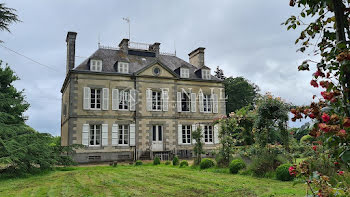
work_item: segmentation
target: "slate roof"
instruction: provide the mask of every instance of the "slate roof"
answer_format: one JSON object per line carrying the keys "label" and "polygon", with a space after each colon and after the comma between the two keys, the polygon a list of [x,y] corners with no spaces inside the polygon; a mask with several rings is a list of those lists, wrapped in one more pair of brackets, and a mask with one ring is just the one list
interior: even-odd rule
{"label": "slate roof", "polygon": [[[190,75],[189,79],[202,79],[196,73],[198,68],[187,62],[175,56],[167,55],[163,55],[159,54],[158,57],[150,57],[146,56],[134,55],[127,54],[121,50],[100,48],[95,52],[87,59],[74,69],[78,71],[89,71],[89,63],[90,59],[102,59],[102,72],[106,72],[110,73],[112,72],[117,73],[116,68],[116,64],[118,61],[125,62],[129,62],[129,74],[133,74],[137,72],[145,67],[158,61],[163,65],[167,67],[173,71],[181,67],[187,67],[190,71]],[[215,77],[216,76],[211,76],[211,81],[223,81]]]}

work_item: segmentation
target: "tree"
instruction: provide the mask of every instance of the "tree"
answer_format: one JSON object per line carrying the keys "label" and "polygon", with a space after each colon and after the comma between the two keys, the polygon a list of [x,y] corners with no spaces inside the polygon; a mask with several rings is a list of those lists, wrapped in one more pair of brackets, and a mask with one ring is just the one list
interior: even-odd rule
{"label": "tree", "polygon": [[219,68],[219,67],[218,65],[215,72],[214,70],[215,74],[215,78],[216,77],[220,79],[225,80],[226,78],[224,75],[223,70]]}
{"label": "tree", "polygon": [[226,113],[228,114],[249,105],[254,105],[256,100],[259,96],[258,91],[259,93],[259,87],[253,83],[250,82],[246,79],[242,77],[238,77],[234,78],[233,77],[229,77],[224,80],[225,90],[226,95],[228,98],[227,97],[226,108]]}
{"label": "tree", "polygon": [[196,140],[195,141],[195,144],[193,149],[194,155],[195,153],[195,158],[194,163],[195,165],[199,165],[201,161],[201,154],[204,154],[203,147],[203,142],[201,140],[203,136],[201,131],[200,124],[197,129],[194,131],[192,131],[192,139]]}
{"label": "tree", "polygon": [[[4,3],[0,3],[0,31],[6,31],[10,32],[9,26],[11,23],[20,22],[17,15],[14,13],[16,10],[12,8],[5,7],[5,5]],[[0,43],[2,42],[0,39]]]}

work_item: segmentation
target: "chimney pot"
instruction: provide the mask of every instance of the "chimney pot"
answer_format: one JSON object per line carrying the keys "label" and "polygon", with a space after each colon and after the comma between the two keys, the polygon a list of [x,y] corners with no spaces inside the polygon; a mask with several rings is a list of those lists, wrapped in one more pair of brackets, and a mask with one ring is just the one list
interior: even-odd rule
{"label": "chimney pot", "polygon": [[189,63],[197,67],[198,68],[199,68],[205,65],[204,58],[204,52],[205,48],[201,47],[198,48],[194,50],[190,53],[188,54],[189,56]]}
{"label": "chimney pot", "polygon": [[126,53],[128,52],[129,44],[129,39],[124,39],[126,38],[122,39],[122,41],[118,44],[120,45],[118,45],[120,49]]}
{"label": "chimney pot", "polygon": [[160,52],[160,44],[162,43],[155,42],[155,43],[149,46],[149,51],[155,52],[156,56],[158,56]]}

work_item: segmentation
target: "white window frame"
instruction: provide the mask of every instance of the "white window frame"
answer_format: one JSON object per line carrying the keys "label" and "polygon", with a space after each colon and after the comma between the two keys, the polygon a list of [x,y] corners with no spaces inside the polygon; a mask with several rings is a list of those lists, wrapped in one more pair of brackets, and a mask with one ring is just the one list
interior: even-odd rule
{"label": "white window frame", "polygon": [[163,132],[163,126],[161,125],[153,125],[152,128],[152,141],[155,142],[162,142],[164,137]]}
{"label": "white window frame", "polygon": [[130,128],[128,124],[120,125],[122,124],[118,125],[118,145],[121,146],[128,146],[129,144],[129,132]]}
{"label": "white window frame", "polygon": [[[96,125],[90,125],[89,134],[89,143],[88,143],[90,147],[97,147],[101,146],[102,137],[101,139],[102,133],[102,125],[98,124],[94,124]],[[99,139],[99,144],[97,144],[97,142]],[[92,141],[92,145],[91,143]]]}
{"label": "white window frame", "polygon": [[180,77],[183,78],[189,78],[189,69],[187,68],[180,68]]}
{"label": "white window frame", "polygon": [[90,70],[96,72],[101,72],[102,70],[102,60],[91,60],[90,63]]}
{"label": "white window frame", "polygon": [[212,99],[210,94],[206,95],[204,93],[203,98],[203,112],[206,113],[211,113],[212,111],[212,107],[213,107],[212,103]]}
{"label": "white window frame", "polygon": [[[162,101],[163,102],[161,97],[162,93],[161,91],[152,91],[152,96],[151,94],[152,99],[151,108],[152,111],[162,111],[162,103],[163,105]],[[155,92],[155,97],[154,95]]]}
{"label": "white window frame", "polygon": [[118,72],[121,73],[128,73],[129,71],[129,63],[123,62],[118,62]]}
{"label": "white window frame", "polygon": [[[191,98],[190,93],[187,93],[183,91],[181,93],[181,112],[191,112]],[[185,111],[183,107],[185,102],[187,102],[188,106],[188,110]],[[187,101],[183,100],[186,96],[188,99]]]}
{"label": "white window frame", "polygon": [[119,96],[118,94],[119,98],[118,109],[121,110],[129,110],[129,91],[121,90],[119,92]]}
{"label": "white window frame", "polygon": [[204,136],[204,140],[205,144],[213,144],[214,142],[214,133],[213,126],[211,125],[204,125],[203,130],[204,128],[203,134],[204,134],[203,138]]}
{"label": "white window frame", "polygon": [[202,69],[202,79],[207,79],[207,80],[211,79],[210,70],[206,69]]}
{"label": "white window frame", "polygon": [[192,129],[192,125],[182,125],[182,133],[181,131],[182,138],[181,138],[182,140],[182,144],[191,144],[191,137]]}
{"label": "white window frame", "polygon": [[[91,88],[90,95],[90,109],[93,110],[101,110],[102,106],[102,89],[95,88]],[[97,107],[98,103],[100,107]],[[91,102],[94,100],[96,102]],[[95,105],[94,106],[94,107],[91,106]],[[93,96],[94,93],[94,98]],[[99,98],[98,96],[99,93]]]}

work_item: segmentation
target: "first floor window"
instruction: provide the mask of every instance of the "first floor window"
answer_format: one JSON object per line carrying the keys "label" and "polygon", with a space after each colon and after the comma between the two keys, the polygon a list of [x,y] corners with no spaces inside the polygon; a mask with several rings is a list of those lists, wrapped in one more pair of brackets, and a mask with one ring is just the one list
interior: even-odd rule
{"label": "first floor window", "polygon": [[204,139],[205,143],[212,143],[213,141],[213,129],[211,125],[205,125],[204,128]]}
{"label": "first floor window", "polygon": [[185,144],[190,144],[191,142],[191,125],[182,125],[182,143]]}
{"label": "first floor window", "polygon": [[119,125],[119,140],[118,144],[123,145],[128,145],[129,143],[129,125]]}
{"label": "first floor window", "polygon": [[204,112],[211,112],[212,108],[211,100],[211,96],[209,95],[203,95],[203,102]]}
{"label": "first floor window", "polygon": [[90,125],[90,140],[89,145],[92,146],[98,146],[100,145],[101,137],[101,125]]}
{"label": "first floor window", "polygon": [[125,91],[126,90],[121,90],[119,93],[119,109],[123,110],[127,110],[129,105],[129,92]]}
{"label": "first floor window", "polygon": [[161,111],[162,107],[161,94],[161,92],[156,91],[152,91],[152,110],[157,111]]}
{"label": "first floor window", "polygon": [[101,89],[91,89],[91,109],[101,109]]}
{"label": "first floor window", "polygon": [[182,92],[181,101],[181,105],[182,111],[189,112],[190,110],[190,94],[185,92]]}

